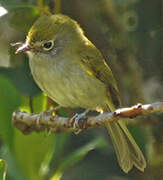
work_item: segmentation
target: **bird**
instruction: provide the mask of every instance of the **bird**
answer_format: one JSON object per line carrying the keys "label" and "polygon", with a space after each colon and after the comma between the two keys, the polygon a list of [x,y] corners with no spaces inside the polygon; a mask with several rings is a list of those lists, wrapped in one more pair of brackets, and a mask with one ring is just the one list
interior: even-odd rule
{"label": "bird", "polygon": [[[95,110],[99,112],[107,112],[109,111],[114,112],[117,108],[121,107],[121,102],[119,92],[116,81],[110,68],[104,59],[101,53],[89,39],[85,36],[84,32],[78,23],[68,16],[61,14],[57,14],[53,15],[43,15],[37,19],[30,29],[24,43],[17,43],[20,45],[16,51],[16,54],[24,52],[29,56],[29,64],[33,78],[43,92],[62,107],[77,108],[83,108],[87,110]],[[111,137],[117,158],[119,165],[126,174],[135,166],[138,169],[143,172],[146,166],[146,161],[143,154],[130,133],[122,119],[117,121],[104,123]]]}

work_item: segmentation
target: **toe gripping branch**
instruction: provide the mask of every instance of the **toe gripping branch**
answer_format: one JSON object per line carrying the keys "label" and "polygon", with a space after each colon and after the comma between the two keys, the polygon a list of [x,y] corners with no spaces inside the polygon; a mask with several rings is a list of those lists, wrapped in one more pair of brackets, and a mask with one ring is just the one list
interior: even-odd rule
{"label": "toe gripping branch", "polygon": [[[105,113],[94,116],[87,116],[87,111],[83,113],[79,114],[76,114],[74,117],[70,118],[58,116],[53,110],[51,111],[46,111],[42,112],[39,114],[31,114],[17,110],[17,111],[13,112],[12,117],[12,121],[13,125],[23,133],[25,134],[29,134],[34,131],[37,132],[44,131],[47,129],[54,133],[69,132],[75,132],[76,134],[88,128],[91,128],[100,127],[104,126],[106,122],[110,122],[117,121],[120,119],[133,118],[138,116],[142,116],[146,117],[151,114],[156,113],[163,113],[163,102],[156,102],[156,103],[141,105],[143,104],[138,104],[134,106],[125,108],[118,109],[114,112],[105,112]],[[143,117],[139,120],[143,121]],[[150,125],[150,120],[148,122]]]}

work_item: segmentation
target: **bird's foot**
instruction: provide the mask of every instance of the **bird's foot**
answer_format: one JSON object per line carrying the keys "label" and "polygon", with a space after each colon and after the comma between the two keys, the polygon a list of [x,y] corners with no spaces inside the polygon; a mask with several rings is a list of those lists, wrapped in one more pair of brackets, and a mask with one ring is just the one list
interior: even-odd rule
{"label": "bird's foot", "polygon": [[86,129],[86,124],[88,117],[87,119],[86,115],[88,112],[88,110],[87,110],[83,113],[79,114],[75,114],[71,119],[72,122],[73,120],[73,129],[76,131],[73,133],[78,134],[84,129]]}

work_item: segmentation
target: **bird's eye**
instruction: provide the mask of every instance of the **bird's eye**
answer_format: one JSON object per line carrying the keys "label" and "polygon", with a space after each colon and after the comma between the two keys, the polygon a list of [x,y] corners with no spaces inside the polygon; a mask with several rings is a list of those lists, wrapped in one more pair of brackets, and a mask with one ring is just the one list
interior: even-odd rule
{"label": "bird's eye", "polygon": [[49,41],[43,44],[43,48],[46,52],[47,51],[51,50],[54,46],[54,42],[52,40],[50,41]]}

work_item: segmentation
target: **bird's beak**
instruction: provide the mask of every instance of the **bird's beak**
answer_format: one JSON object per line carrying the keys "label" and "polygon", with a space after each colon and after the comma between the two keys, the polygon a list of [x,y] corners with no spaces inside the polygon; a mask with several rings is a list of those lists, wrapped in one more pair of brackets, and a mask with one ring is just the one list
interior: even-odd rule
{"label": "bird's beak", "polygon": [[16,50],[15,54],[20,54],[18,53],[26,52],[30,50],[31,50],[31,46],[28,44],[25,43],[23,44]]}
{"label": "bird's beak", "polygon": [[21,52],[26,52],[32,49],[32,48],[29,44],[25,43],[14,43],[10,45],[15,46],[19,45],[17,46],[19,46],[15,53],[16,54],[23,53]]}

